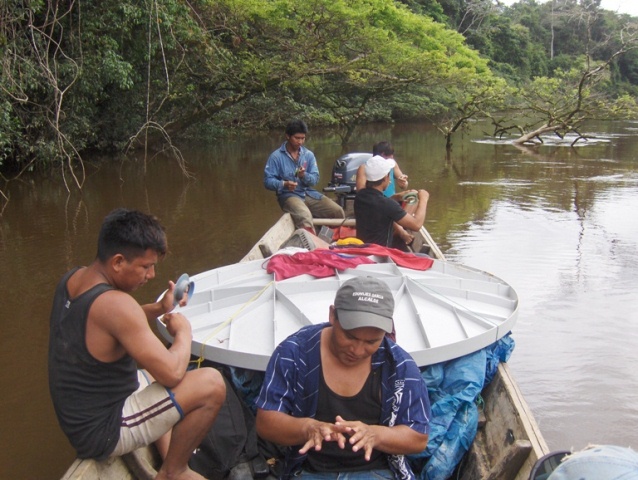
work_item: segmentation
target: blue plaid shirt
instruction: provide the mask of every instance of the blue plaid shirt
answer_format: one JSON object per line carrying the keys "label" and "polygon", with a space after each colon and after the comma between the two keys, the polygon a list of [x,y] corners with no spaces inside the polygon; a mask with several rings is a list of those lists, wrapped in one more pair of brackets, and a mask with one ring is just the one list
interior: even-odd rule
{"label": "blue plaid shirt", "polygon": [[[276,349],[270,359],[260,393],[255,403],[258,408],[278,411],[297,417],[314,417],[317,409],[320,367],[320,345],[321,331],[331,324],[325,323],[304,327],[281,343]],[[422,434],[428,433],[431,414],[427,388],[414,361],[407,352],[386,337],[377,351],[372,357],[372,370],[381,368],[382,402],[382,410],[379,424],[388,426],[405,425]],[[401,480],[416,479],[404,455],[388,455],[388,462],[396,478]],[[285,463],[282,478],[287,479],[302,466],[306,456],[298,453],[300,446],[287,448]]]}

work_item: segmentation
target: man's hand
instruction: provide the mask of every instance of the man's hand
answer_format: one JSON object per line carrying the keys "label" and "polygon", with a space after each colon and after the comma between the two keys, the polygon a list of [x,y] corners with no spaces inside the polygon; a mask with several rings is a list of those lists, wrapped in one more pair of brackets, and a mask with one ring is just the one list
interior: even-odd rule
{"label": "man's hand", "polygon": [[371,426],[359,421],[346,421],[341,416],[337,416],[335,426],[346,428],[345,432],[350,434],[350,437],[348,441],[352,446],[353,452],[356,452],[363,448],[366,461],[369,461],[373,450],[377,444],[378,438],[375,432],[375,426]]}
{"label": "man's hand", "polygon": [[341,449],[345,448],[346,438],[344,434],[348,431],[347,427],[318,421],[313,419],[308,419],[308,423],[305,429],[305,435],[307,440],[303,446],[299,451],[300,454],[305,454],[313,447],[316,451],[321,450],[322,444],[325,441],[336,441]]}
{"label": "man's hand", "polygon": [[399,187],[399,188],[404,190],[407,189],[408,185],[408,176],[404,174],[397,178],[396,180]]}
{"label": "man's hand", "polygon": [[429,198],[429,192],[425,191],[427,190],[420,189],[422,190],[418,190],[418,196],[419,202],[427,202]]}
{"label": "man's hand", "polygon": [[[160,303],[163,310],[166,314],[167,313],[174,309],[175,292],[175,288],[176,284],[172,281],[169,280],[168,285],[168,289],[160,300]],[[185,293],[179,303],[179,306],[182,307],[186,306],[189,296]]]}
{"label": "man's hand", "polygon": [[168,313],[163,316],[162,320],[166,327],[169,334],[174,337],[179,333],[187,334],[192,337],[192,331],[190,322],[186,318],[185,316],[180,313]]}
{"label": "man's hand", "polygon": [[290,191],[294,191],[297,185],[297,182],[286,180],[283,183],[284,189],[286,189]]}
{"label": "man's hand", "polygon": [[400,238],[406,245],[410,245],[414,240],[414,236],[407,231],[401,227],[399,226],[397,230]]}

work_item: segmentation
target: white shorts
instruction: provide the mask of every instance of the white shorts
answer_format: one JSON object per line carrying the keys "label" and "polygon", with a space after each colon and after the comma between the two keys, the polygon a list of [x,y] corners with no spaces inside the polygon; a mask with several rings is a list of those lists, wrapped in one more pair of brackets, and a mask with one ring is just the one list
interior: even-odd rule
{"label": "white shorts", "polygon": [[127,398],[123,407],[119,440],[111,456],[119,456],[139,448],[153,443],[172,428],[175,424],[183,418],[183,411],[175,399],[172,391],[156,382],[151,384],[142,370],[138,370],[138,380],[140,384],[139,389]]}

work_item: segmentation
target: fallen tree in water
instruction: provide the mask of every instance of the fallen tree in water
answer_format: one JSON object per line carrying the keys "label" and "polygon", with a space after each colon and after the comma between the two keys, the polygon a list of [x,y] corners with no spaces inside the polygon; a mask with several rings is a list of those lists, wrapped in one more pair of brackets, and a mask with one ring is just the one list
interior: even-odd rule
{"label": "fallen tree in water", "polygon": [[638,48],[638,28],[634,25],[622,30],[615,42],[616,48],[605,60],[596,62],[592,58],[587,48],[580,67],[555,71],[553,78],[537,77],[528,85],[518,89],[509,110],[530,120],[525,124],[512,123],[508,118],[489,115],[494,126],[494,136],[500,137],[518,133],[519,137],[511,141],[515,144],[543,144],[543,135],[552,134],[564,139],[568,134],[576,134],[571,146],[588,137],[580,131],[586,120],[617,120],[635,118],[638,113],[638,105],[635,98],[629,95],[613,97],[608,93],[607,85],[610,75],[610,67],[616,59],[631,50]]}

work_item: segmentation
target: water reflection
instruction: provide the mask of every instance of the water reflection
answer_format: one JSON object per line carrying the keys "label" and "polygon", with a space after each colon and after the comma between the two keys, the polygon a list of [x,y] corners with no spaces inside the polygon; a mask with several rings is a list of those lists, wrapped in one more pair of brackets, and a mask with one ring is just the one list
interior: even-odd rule
{"label": "water reflection", "polygon": [[[489,271],[509,281],[518,291],[521,301],[520,319],[515,330],[517,348],[511,365],[552,447],[580,448],[589,442],[637,445],[638,437],[619,426],[638,415],[637,396],[634,392],[638,377],[634,352],[638,341],[638,332],[632,327],[637,319],[638,298],[631,286],[638,284],[638,223],[634,213],[638,207],[638,177],[631,171],[620,174],[601,175],[565,182],[570,188],[563,192],[536,191],[541,202],[526,202],[522,205],[506,201],[495,201],[484,223],[471,222],[448,238],[453,247],[448,257]],[[547,200],[561,198],[564,193],[572,197],[572,208],[559,210]]]}
{"label": "water reflection", "polygon": [[[517,346],[510,364],[552,448],[581,448],[590,442],[638,446],[638,433],[625,427],[638,420],[638,372],[634,353],[637,342],[638,296],[634,293],[638,278],[638,163],[638,141],[632,133],[638,123],[597,124],[589,130],[604,134],[607,141],[573,149],[546,146],[523,150],[507,144],[473,142],[484,137],[480,126],[470,135],[456,138],[452,155],[446,155],[443,139],[429,125],[374,125],[360,131],[350,151],[369,151],[375,142],[386,139],[394,144],[397,158],[413,186],[431,191],[426,225],[449,259],[486,270],[514,285],[522,302],[514,336]],[[53,287],[64,270],[93,260],[97,232],[104,215],[117,206],[143,209],[158,215],[168,230],[170,254],[159,266],[157,278],[135,295],[141,301],[152,301],[164,288],[167,280],[237,261],[281,214],[273,194],[262,187],[263,167],[268,154],[284,140],[277,132],[204,145],[191,145],[183,151],[193,178],[183,177],[177,164],[165,158],[123,163],[95,161],[88,165],[85,191],[68,193],[55,174],[9,186],[11,203],[0,220],[0,281],[5,292],[0,349],[4,366],[1,428],[0,478],[59,478],[74,456],[53,418],[46,382],[48,316]],[[318,158],[323,185],[328,182],[333,160],[344,152],[334,133],[311,130],[307,143]]]}

